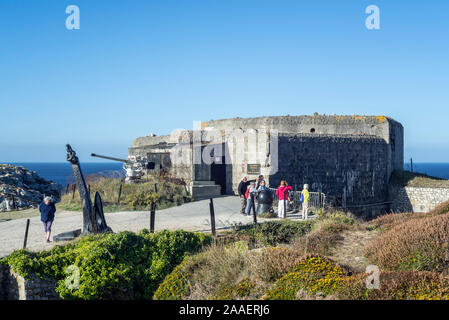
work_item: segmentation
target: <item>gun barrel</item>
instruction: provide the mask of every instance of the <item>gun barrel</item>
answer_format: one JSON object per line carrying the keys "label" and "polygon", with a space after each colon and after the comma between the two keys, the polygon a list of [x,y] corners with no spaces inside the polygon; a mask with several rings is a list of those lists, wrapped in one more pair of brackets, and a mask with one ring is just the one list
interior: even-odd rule
{"label": "gun barrel", "polygon": [[105,159],[116,161],[127,163],[129,161],[125,159],[116,158],[107,156],[100,155],[93,153],[92,152],[91,156]]}

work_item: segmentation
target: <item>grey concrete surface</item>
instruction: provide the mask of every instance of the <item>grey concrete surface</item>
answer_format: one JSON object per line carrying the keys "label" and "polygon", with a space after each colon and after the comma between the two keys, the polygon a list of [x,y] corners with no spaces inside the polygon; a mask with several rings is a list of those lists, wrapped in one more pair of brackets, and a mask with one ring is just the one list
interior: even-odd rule
{"label": "grey concrete surface", "polygon": [[[155,224],[155,231],[166,229],[173,230],[180,229],[201,232],[210,232],[210,221],[209,200],[201,200],[170,208],[156,211]],[[253,217],[240,215],[240,199],[236,196],[225,196],[214,199],[214,206],[216,225],[217,230],[229,228],[238,223],[248,224],[253,222]],[[14,249],[22,249],[26,225],[26,217],[7,221],[0,220],[0,258],[10,254]],[[130,211],[126,212],[105,213],[107,223],[114,232],[127,231],[137,232],[145,228],[149,229],[150,219],[149,211]],[[82,228],[82,212],[58,211],[52,227],[52,233],[51,240],[56,234]],[[43,226],[39,216],[31,217],[27,245],[27,249],[34,251],[46,250],[52,248],[57,242],[45,243],[45,238]],[[287,218],[295,220],[300,219],[300,214],[290,214]],[[260,223],[268,219],[257,218]]]}
{"label": "grey concrete surface", "polygon": [[[192,231],[210,231],[210,221],[209,200],[203,200],[185,204],[184,205],[156,211],[155,226],[156,231],[164,229],[168,229],[172,230],[181,229]],[[214,203],[217,231],[221,228],[228,228],[237,223],[251,223],[253,218],[244,216],[239,213],[240,203],[240,199],[235,196],[228,196],[214,199]],[[27,218],[22,218],[6,221],[0,219],[0,257],[6,256],[14,250],[23,248],[23,244]],[[137,232],[145,228],[149,228],[150,216],[148,211],[135,211],[131,212],[118,212],[105,214],[108,225],[116,232],[128,230],[129,231]],[[52,238],[56,234],[77,229],[82,227],[82,213],[78,212],[58,211],[56,215],[52,228]],[[56,242],[45,243],[45,238],[43,226],[39,216],[31,217],[27,244],[27,249],[34,251],[50,249]]]}

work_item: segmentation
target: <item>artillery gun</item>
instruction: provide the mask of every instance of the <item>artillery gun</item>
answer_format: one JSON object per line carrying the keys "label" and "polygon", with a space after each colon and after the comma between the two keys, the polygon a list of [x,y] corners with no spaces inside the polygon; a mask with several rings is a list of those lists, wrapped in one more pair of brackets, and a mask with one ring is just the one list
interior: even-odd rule
{"label": "artillery gun", "polygon": [[91,156],[100,158],[114,161],[123,162],[123,168],[126,172],[125,183],[136,183],[141,181],[145,173],[145,170],[152,169],[152,165],[154,168],[154,163],[148,162],[147,157],[135,156],[129,156],[128,159],[122,159],[108,156],[100,155],[93,153],[92,152]]}

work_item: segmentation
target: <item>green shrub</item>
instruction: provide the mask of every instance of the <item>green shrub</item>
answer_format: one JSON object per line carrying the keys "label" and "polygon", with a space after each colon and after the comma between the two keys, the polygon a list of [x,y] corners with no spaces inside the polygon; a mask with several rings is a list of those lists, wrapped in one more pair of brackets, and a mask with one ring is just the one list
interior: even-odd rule
{"label": "green shrub", "polygon": [[290,242],[294,238],[308,233],[312,229],[313,221],[303,221],[299,222],[288,220],[281,220],[279,221],[270,221],[256,224],[246,225],[240,225],[234,226],[233,234],[237,237],[247,241],[254,245],[258,243],[268,246],[273,246],[277,244],[286,243]]}
{"label": "green shrub", "polygon": [[[84,237],[75,243],[64,246],[56,246],[51,250],[38,253],[33,253],[23,250],[16,251],[1,261],[11,266],[20,274],[26,278],[31,272],[42,278],[50,277],[59,281],[56,290],[62,298],[69,299],[151,299],[158,285],[171,270],[182,261],[186,254],[199,251],[203,246],[210,243],[211,238],[206,235],[183,231],[163,231],[152,235],[146,231],[136,234],[129,232],[121,232],[117,234],[107,234]],[[76,266],[79,270],[80,279],[78,288],[69,288],[66,284],[67,277],[66,268],[72,265]]]}

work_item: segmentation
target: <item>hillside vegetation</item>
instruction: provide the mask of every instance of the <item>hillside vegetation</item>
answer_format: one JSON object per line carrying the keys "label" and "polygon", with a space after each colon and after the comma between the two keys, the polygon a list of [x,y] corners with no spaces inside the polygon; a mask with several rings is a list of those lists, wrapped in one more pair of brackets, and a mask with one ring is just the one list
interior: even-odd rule
{"label": "hillside vegetation", "polygon": [[[42,277],[51,277],[58,281],[57,291],[63,299],[145,299],[168,300],[191,299],[256,299],[279,300],[306,299],[350,299],[354,300],[375,299],[449,299],[448,255],[449,231],[449,201],[427,213],[417,214],[406,213],[385,215],[368,222],[358,220],[349,214],[336,211],[321,212],[316,219],[305,221],[277,219],[254,225],[237,225],[215,237],[183,231],[163,231],[152,235],[145,230],[137,234],[125,232],[88,237],[64,246],[57,246],[49,251],[34,253],[22,250],[17,251],[0,261],[11,266],[20,274],[26,277],[32,273]],[[80,268],[80,286],[76,291],[65,286],[65,267],[74,265]],[[366,281],[372,281],[372,275],[365,272],[368,265],[375,265],[379,268],[380,288],[369,288]]]}
{"label": "hillside vegetation", "polygon": [[[145,182],[136,184],[124,184],[121,179],[89,176],[86,183],[90,186],[90,194],[93,202],[95,192],[99,192],[102,198],[105,212],[145,210],[149,210],[151,203],[155,200],[159,209],[163,209],[192,201],[192,197],[188,193],[185,186],[181,185],[156,177],[148,177]],[[58,209],[73,211],[82,211],[82,205],[77,188],[74,193],[71,191],[61,196],[61,201],[58,205]],[[122,187],[119,203],[119,194],[120,184]],[[157,193],[155,186],[157,186]]]}
{"label": "hillside vegetation", "polygon": [[[361,222],[346,214],[339,212],[327,212],[313,222],[274,221],[270,227],[238,228],[227,236],[239,241],[210,246],[198,254],[188,257],[164,280],[155,293],[154,299],[274,299],[278,300],[309,299],[449,299],[449,279],[446,275],[448,268],[447,243],[449,220],[449,201],[426,214],[415,215],[410,213],[386,215],[370,222]],[[368,264],[376,264],[380,270],[380,289],[369,289],[366,284],[369,276],[364,270]],[[290,228],[292,223],[302,226]],[[357,244],[349,242],[356,239]]]}

